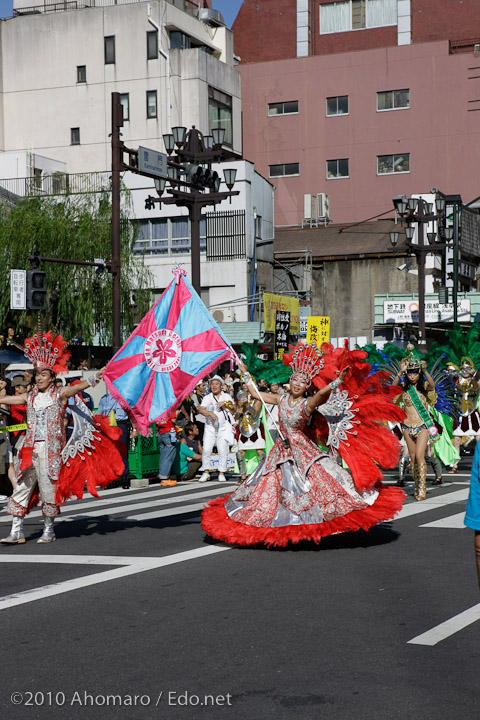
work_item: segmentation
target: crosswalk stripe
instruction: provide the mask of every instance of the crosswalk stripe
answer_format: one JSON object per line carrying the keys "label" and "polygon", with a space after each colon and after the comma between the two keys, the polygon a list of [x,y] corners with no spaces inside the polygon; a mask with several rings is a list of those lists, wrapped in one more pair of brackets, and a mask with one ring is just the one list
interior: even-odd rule
{"label": "crosswalk stripe", "polygon": [[459,490],[430,498],[420,502],[414,502],[406,504],[395,518],[396,520],[433,510],[436,508],[447,506],[447,505],[466,500],[468,496],[469,491],[466,487],[465,489]]}
{"label": "crosswalk stripe", "polygon": [[143,521],[165,517],[169,517],[196,512],[203,509],[206,503],[204,502],[187,505],[183,505],[177,508],[158,510],[150,512],[111,518],[112,521]]}
{"label": "crosswalk stripe", "polygon": [[[209,487],[208,494],[220,493],[223,489],[230,489],[235,486],[228,483],[217,483],[209,482],[204,485],[198,485],[193,483],[183,486],[178,486],[166,488],[153,489],[147,492],[133,494],[124,492],[124,494],[113,498],[102,498],[91,500],[70,500],[62,506],[62,516],[68,515],[74,512],[82,512],[87,509],[93,508],[97,510],[101,507],[109,507],[113,505],[121,505],[132,501],[161,496],[168,499],[165,504],[174,503],[178,493],[191,492],[201,488],[205,488]],[[37,508],[29,513],[28,518],[41,517],[41,508]],[[11,523],[11,516],[0,517],[0,523]],[[93,513],[94,516],[105,514],[105,509],[100,512]],[[142,505],[148,508],[153,503],[149,502]],[[136,507],[139,509],[143,506],[139,503]],[[111,510],[118,513],[121,510]],[[181,501],[181,496],[177,499]]]}
{"label": "crosswalk stripe", "polygon": [[[143,509],[152,509],[152,507],[162,507],[185,501],[211,497],[219,494],[217,489],[212,489],[190,495],[186,498],[173,497],[169,499],[162,499],[152,502],[132,504],[113,508],[105,508],[93,511],[85,514],[81,512],[81,508],[79,508],[79,513],[64,518],[63,522],[71,522],[79,519],[99,517],[112,514],[118,514],[122,513],[122,517],[139,519],[151,517],[156,517],[159,512],[159,516],[165,516],[171,514],[179,514],[172,509],[162,511],[156,510],[153,512],[143,514],[131,515],[129,513]],[[233,488],[226,486],[225,491],[229,492]],[[200,503],[200,509],[206,503]]]}
{"label": "crosswalk stripe", "polygon": [[[20,592],[0,598],[0,610],[38,600],[120,578],[186,561],[197,559],[232,549],[228,546],[217,545],[198,548],[162,557],[130,558],[112,557],[105,563],[106,558],[99,557],[100,564],[118,564],[123,566],[101,572],[76,578]],[[79,556],[57,556],[50,557],[50,562],[66,564],[89,564],[89,560]],[[42,556],[17,556],[5,558],[7,562],[42,562]]]}
{"label": "crosswalk stripe", "polygon": [[407,642],[410,644],[416,644],[429,646],[433,646],[480,619],[480,604],[478,604],[436,626],[430,630],[419,635]]}
{"label": "crosswalk stripe", "polygon": [[463,529],[467,526],[464,525],[465,511],[445,518],[421,525],[420,527],[441,528]]}

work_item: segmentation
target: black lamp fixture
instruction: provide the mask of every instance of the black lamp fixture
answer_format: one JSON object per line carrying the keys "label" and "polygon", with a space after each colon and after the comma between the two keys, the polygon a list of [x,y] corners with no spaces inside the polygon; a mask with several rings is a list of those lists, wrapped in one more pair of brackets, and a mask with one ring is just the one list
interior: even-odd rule
{"label": "black lamp fixture", "polygon": [[225,129],[220,127],[221,128],[214,128],[212,131],[213,142],[214,146],[224,145],[223,144],[225,136]]}
{"label": "black lamp fixture", "polygon": [[175,142],[174,137],[172,133],[168,133],[170,134],[164,134],[163,137],[165,148],[168,155],[171,155],[174,150]]}
{"label": "black lamp fixture", "polygon": [[399,233],[396,231],[390,231],[389,235],[390,237],[390,241],[393,247],[394,247],[397,245],[399,237]]}
{"label": "black lamp fixture", "polygon": [[184,145],[186,137],[187,131],[185,127],[181,126],[172,127],[172,131],[175,144],[180,148]]}
{"label": "black lamp fixture", "polygon": [[224,173],[225,184],[226,184],[229,190],[230,190],[234,187],[237,171],[236,169],[224,169],[223,173]]}

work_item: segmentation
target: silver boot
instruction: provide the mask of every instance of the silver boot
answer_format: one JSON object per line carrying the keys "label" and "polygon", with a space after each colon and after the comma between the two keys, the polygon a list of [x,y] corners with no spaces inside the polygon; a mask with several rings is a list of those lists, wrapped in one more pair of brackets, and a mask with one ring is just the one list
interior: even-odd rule
{"label": "silver boot", "polygon": [[56,541],[56,538],[53,525],[54,525],[54,517],[44,517],[44,530],[42,536],[37,540],[37,544],[49,543]]}
{"label": "silver boot", "polygon": [[23,527],[24,518],[19,516],[13,516],[11,530],[9,536],[5,538],[0,540],[1,543],[8,544],[20,544],[25,543],[25,537]]}

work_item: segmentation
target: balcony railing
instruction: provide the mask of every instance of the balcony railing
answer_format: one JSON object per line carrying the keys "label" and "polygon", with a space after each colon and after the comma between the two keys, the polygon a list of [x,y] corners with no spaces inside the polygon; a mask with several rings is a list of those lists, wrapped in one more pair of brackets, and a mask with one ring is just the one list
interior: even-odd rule
{"label": "balcony railing", "polygon": [[18,197],[47,196],[94,193],[101,192],[110,189],[110,172],[99,172],[68,174],[57,172],[34,177],[0,179],[0,187],[4,189],[9,193]]}
{"label": "balcony railing", "polygon": [[[48,3],[46,2],[27,7],[21,7],[13,9],[13,15],[16,16],[36,14],[42,14],[69,11],[91,7],[108,7],[116,5],[121,5],[132,4],[146,1],[144,0],[65,0],[64,2]],[[170,4],[192,16],[198,17],[198,3],[191,0],[165,0]]]}
{"label": "balcony railing", "polygon": [[206,221],[207,250],[206,255],[207,261],[242,259],[246,257],[245,218],[245,210],[239,210],[205,214]]}

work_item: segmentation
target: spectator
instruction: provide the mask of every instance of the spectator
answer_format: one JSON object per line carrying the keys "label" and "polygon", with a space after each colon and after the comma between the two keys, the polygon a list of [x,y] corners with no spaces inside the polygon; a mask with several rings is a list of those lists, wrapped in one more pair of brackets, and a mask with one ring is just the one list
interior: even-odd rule
{"label": "spectator", "polygon": [[204,397],[201,404],[198,408],[198,412],[206,418],[205,429],[203,441],[203,460],[204,472],[198,482],[206,482],[210,477],[212,449],[216,445],[219,458],[219,472],[218,479],[221,483],[226,481],[225,473],[227,469],[229,446],[235,444],[233,429],[234,420],[231,411],[234,407],[231,396],[222,391],[223,379],[219,376],[214,376],[210,381],[211,392]]}
{"label": "spectator", "polygon": [[177,448],[177,441],[175,427],[175,415],[174,415],[161,424],[157,424],[157,437],[160,454],[159,465],[159,472],[158,476],[160,483],[163,487],[174,486],[178,483],[169,477],[176,454]]}
{"label": "spectator", "polygon": [[206,388],[205,383],[202,379],[197,385],[194,392],[191,394],[193,420],[197,424],[199,431],[199,439],[203,441],[204,430],[205,426],[205,417],[199,413],[198,408],[201,404],[204,396],[206,395],[205,390]]}
{"label": "spectator", "polygon": [[183,429],[187,424],[192,422],[192,410],[194,406],[190,394],[181,404],[178,410],[178,414],[176,420],[176,425]]}
{"label": "spectator", "polygon": [[[22,430],[17,430],[10,433],[10,440],[12,451],[12,460],[9,464],[8,471],[8,476],[13,488],[15,488],[17,484],[15,477],[15,459],[17,456],[26,432],[26,428]],[[26,424],[26,420],[27,404],[24,405],[10,406],[11,420],[11,425],[19,425]],[[13,378],[12,383],[12,388],[15,395],[22,395],[28,392],[28,382],[23,375],[18,375]]]}
{"label": "spectator", "polygon": [[198,426],[194,423],[189,423],[185,429],[186,438],[177,444],[177,453],[173,464],[172,471],[180,481],[188,481],[194,479],[197,472],[201,466],[202,462],[202,450],[201,443],[198,438]]}

